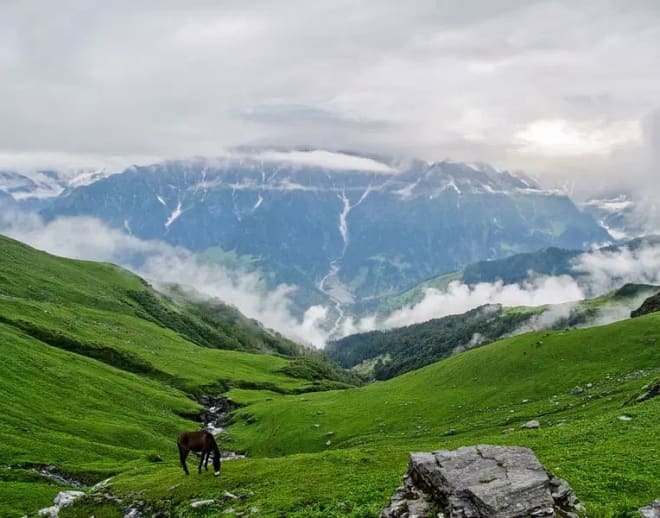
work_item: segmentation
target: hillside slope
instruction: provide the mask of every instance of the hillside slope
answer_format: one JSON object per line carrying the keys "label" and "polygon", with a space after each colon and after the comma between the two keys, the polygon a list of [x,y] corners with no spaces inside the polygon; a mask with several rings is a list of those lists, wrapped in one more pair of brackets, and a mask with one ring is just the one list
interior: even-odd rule
{"label": "hillside slope", "polygon": [[[216,348],[229,346],[274,350],[279,342],[288,353],[303,349],[269,333],[231,309],[177,303],[150,288],[143,280],[113,265],[58,258],[0,236],[0,393],[0,516],[19,516],[47,505],[66,482],[36,472],[48,465],[47,472],[86,485],[135,466],[150,464],[149,457],[170,450],[178,431],[200,425],[180,416],[191,416],[203,410],[192,395],[210,394],[215,396],[231,387],[261,388],[284,393],[347,387],[348,376],[316,354],[289,357],[278,355]],[[201,311],[218,311],[208,317]],[[227,314],[236,320],[226,322]]]}
{"label": "hillside slope", "polygon": [[[520,445],[532,448],[546,466],[569,481],[594,517],[623,517],[657,497],[658,450],[660,397],[630,405],[631,399],[660,375],[660,315],[656,314],[601,327],[577,330],[534,333],[510,338],[453,357],[387,381],[345,391],[292,396],[237,389],[230,393],[233,398],[248,404],[236,413],[236,423],[228,428],[232,447],[247,451],[250,458],[226,464],[219,482],[204,478],[182,481],[175,457],[170,457],[164,466],[145,468],[116,478],[110,485],[118,495],[127,495],[141,487],[152,501],[166,502],[152,509],[175,510],[183,516],[215,516],[228,509],[248,512],[255,507],[266,516],[376,516],[398,484],[410,451],[422,451],[483,443]],[[216,499],[206,511],[194,511],[188,502],[191,497]],[[532,419],[540,420],[539,430],[522,430],[521,425]],[[216,495],[224,490],[240,496],[238,500],[224,500]]]}
{"label": "hillside slope", "polygon": [[635,308],[650,295],[658,292],[659,287],[648,285],[628,284],[615,291],[599,297],[563,304],[526,307],[507,308],[497,304],[483,306],[462,314],[452,315],[409,326],[383,331],[374,331],[351,335],[329,343],[325,350],[326,354],[345,368],[353,368],[379,379],[386,379],[424,366],[461,351],[490,343],[500,338],[533,330],[550,329],[560,329],[598,325],[628,318],[630,308]]}

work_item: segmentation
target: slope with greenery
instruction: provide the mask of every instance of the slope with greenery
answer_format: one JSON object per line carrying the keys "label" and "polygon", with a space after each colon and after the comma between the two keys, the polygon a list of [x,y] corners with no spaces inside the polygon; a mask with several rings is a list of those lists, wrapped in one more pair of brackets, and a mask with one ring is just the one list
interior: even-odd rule
{"label": "slope with greenery", "polygon": [[560,329],[601,324],[627,318],[631,308],[638,306],[648,295],[659,291],[657,286],[628,284],[619,289],[599,297],[572,303],[534,307],[505,308],[500,305],[486,305],[458,315],[453,315],[387,331],[374,331],[352,335],[329,343],[326,348],[326,354],[344,367],[351,368],[378,379],[387,379],[424,366],[463,350],[483,345],[505,336],[540,329]]}
{"label": "slope with greenery", "polygon": [[[230,396],[247,404],[236,413],[236,422],[228,430],[232,441],[224,445],[248,451],[250,458],[226,463],[219,481],[203,476],[184,480],[172,454],[165,464],[124,473],[110,483],[114,492],[125,497],[141,489],[157,508],[183,516],[215,516],[228,509],[249,513],[254,507],[266,516],[377,516],[405,470],[408,452],[483,443],[521,445],[532,448],[547,467],[568,480],[594,517],[632,516],[632,511],[657,497],[658,450],[660,397],[630,406],[630,398],[660,374],[660,315],[656,314],[596,328],[524,334],[469,351],[390,380],[358,389],[294,396],[236,389]],[[217,502],[208,510],[192,510],[190,498],[214,498]],[[542,424],[539,430],[521,429],[522,423],[535,418]],[[225,490],[240,498],[236,499],[222,497]]]}
{"label": "slope with greenery", "polygon": [[[33,471],[40,466],[82,483],[85,491],[102,478],[113,477],[102,491],[122,501],[84,499],[61,513],[61,517],[120,517],[130,505],[166,516],[216,516],[243,513],[262,516],[376,517],[405,472],[408,452],[482,443],[526,445],[534,449],[543,463],[571,483],[594,517],[619,517],[657,497],[660,397],[630,405],[641,390],[660,375],[660,313],[602,327],[523,334],[475,349],[389,380],[358,388],[317,392],[313,390],[340,385],[322,361],[201,347],[169,328],[136,315],[134,301],[122,296],[137,278],[111,266],[62,260],[22,247],[25,265],[6,263],[0,253],[4,281],[0,282],[0,345],[3,357],[0,375],[0,515],[20,517],[47,505],[57,492],[67,487]],[[240,406],[220,442],[222,450],[245,451],[249,457],[224,463],[219,479],[208,474],[183,476],[173,441],[178,430],[198,426],[180,416],[201,410],[188,394],[201,391],[215,396],[223,390]],[[541,421],[540,430],[522,430],[519,426],[531,418]],[[209,507],[192,508],[192,499],[214,499]],[[86,291],[86,275],[94,288]],[[99,294],[98,306],[91,294]]]}
{"label": "slope with greenery", "polygon": [[221,332],[205,336],[213,342],[190,341],[191,334],[217,330],[215,323],[235,318],[220,331],[238,344],[260,346],[265,339],[284,344],[291,343],[270,334],[229,307],[220,306],[218,315],[203,313],[216,311],[217,306],[174,301],[157,293],[136,276],[112,265],[57,258],[0,236],[0,349],[3,359],[0,370],[0,516],[19,516],[46,505],[62,486],[34,470],[49,465],[49,470],[87,485],[137,465],[149,465],[149,457],[171,449],[178,430],[199,426],[181,417],[202,410],[189,395],[207,393],[215,395],[232,387],[262,388],[279,393],[294,393],[344,387],[356,377],[346,374],[313,351],[294,357],[215,348]]}

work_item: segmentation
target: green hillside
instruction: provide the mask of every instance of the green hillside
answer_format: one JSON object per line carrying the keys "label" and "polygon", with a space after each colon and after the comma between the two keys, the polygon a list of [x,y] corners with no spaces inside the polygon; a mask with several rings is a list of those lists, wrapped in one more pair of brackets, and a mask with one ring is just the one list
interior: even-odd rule
{"label": "green hillside", "polygon": [[599,297],[565,304],[509,308],[495,304],[482,306],[461,314],[451,315],[404,327],[385,331],[374,331],[356,334],[328,343],[325,353],[345,368],[352,368],[376,379],[387,379],[427,365],[461,351],[490,343],[500,338],[527,331],[542,329],[562,329],[601,324],[628,318],[631,310],[638,307],[646,298],[658,291],[658,286],[638,284],[628,284],[619,289]]}
{"label": "green hillside", "polygon": [[[229,394],[248,405],[237,412],[237,422],[229,428],[231,447],[249,451],[250,458],[225,464],[219,484],[204,477],[182,481],[173,454],[166,465],[119,475],[112,485],[119,494],[129,494],[139,486],[155,501],[167,500],[167,507],[187,516],[212,516],[224,507],[247,511],[254,506],[267,515],[308,516],[377,516],[405,469],[408,452],[483,443],[531,446],[545,465],[570,482],[594,516],[622,516],[657,497],[657,475],[660,465],[656,452],[660,446],[660,399],[626,405],[646,385],[660,376],[660,313],[597,328],[521,335],[464,353],[394,379],[351,390],[291,396],[237,389]],[[212,498],[225,490],[244,496],[243,500],[220,503],[212,511],[192,513],[187,502],[191,497]],[[524,430],[519,427],[532,418],[541,421],[540,430]],[[577,385],[584,391],[572,394]],[[623,414],[632,420],[620,420]]]}
{"label": "green hillside", "polygon": [[[340,388],[353,378],[314,354],[292,357],[219,349],[225,342],[205,344],[189,340],[190,335],[203,329],[195,317],[203,308],[192,303],[178,304],[154,291],[141,279],[113,265],[63,259],[39,251],[0,236],[0,350],[3,360],[0,365],[0,476],[0,516],[19,516],[47,505],[59,489],[31,469],[52,464],[55,472],[88,484],[136,465],[146,465],[150,454],[170,450],[177,431],[198,425],[179,416],[193,413],[201,408],[187,394],[218,393],[233,387],[260,387],[281,393]],[[258,348],[266,336],[273,343],[291,343],[266,332],[240,315],[240,322],[225,326],[224,336]],[[147,310],[139,300],[150,300]]]}
{"label": "green hillside", "polygon": [[[113,477],[103,491],[122,502],[90,496],[59,514],[63,517],[121,517],[127,507],[138,506],[149,515],[193,517],[239,514],[259,516],[374,517],[385,504],[405,471],[408,452],[483,443],[531,446],[547,467],[569,481],[594,517],[620,517],[657,497],[660,398],[630,405],[644,386],[660,378],[660,313],[656,313],[602,327],[526,334],[495,342],[383,382],[342,390],[319,390],[343,386],[342,373],[317,356],[304,358],[212,348],[191,341],[182,333],[140,314],[142,306],[124,296],[126,290],[149,289],[137,278],[114,266],[57,259],[9,240],[0,241],[0,263],[0,394],[0,516],[24,516],[50,504],[54,495],[67,486],[39,475],[33,468],[43,467],[82,483],[85,491],[102,479]],[[247,452],[248,458],[225,462],[218,480],[207,473],[185,477],[178,463],[174,439],[177,431],[198,426],[182,417],[201,408],[188,394],[225,392],[240,405],[220,442],[221,450]],[[532,418],[541,421],[539,430],[523,430],[519,426]],[[191,508],[192,499],[215,499],[210,507]],[[166,297],[163,303],[187,316],[188,311]],[[6,258],[18,251],[22,254],[23,265]]]}

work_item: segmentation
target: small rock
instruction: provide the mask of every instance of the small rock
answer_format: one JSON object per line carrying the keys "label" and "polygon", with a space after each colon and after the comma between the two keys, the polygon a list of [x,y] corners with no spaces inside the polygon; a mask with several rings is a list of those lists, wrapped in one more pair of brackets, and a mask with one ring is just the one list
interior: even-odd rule
{"label": "small rock", "polygon": [[573,395],[578,395],[583,393],[584,391],[584,389],[583,388],[579,386],[576,386],[569,392]]}
{"label": "small rock", "polygon": [[161,456],[157,454],[151,454],[146,458],[150,461],[148,462],[157,463],[163,462],[163,460]]}
{"label": "small rock", "polygon": [[207,499],[205,500],[196,500],[191,502],[190,504],[191,508],[196,508],[207,507],[213,505],[216,501],[212,499]]}
{"label": "small rock", "polygon": [[529,403],[530,400],[528,399],[523,399],[522,402],[524,404]]}
{"label": "small rock", "polygon": [[445,431],[443,435],[447,436],[451,436],[456,434],[456,430],[452,428],[451,428],[446,431]]}
{"label": "small rock", "polygon": [[332,444],[331,440],[327,440],[325,444],[326,446],[330,446]]}
{"label": "small rock", "polygon": [[238,496],[230,492],[226,491],[223,493],[223,497],[229,499],[234,499],[234,500],[238,499]]}
{"label": "small rock", "polygon": [[142,515],[138,509],[134,508],[129,508],[124,515],[124,518],[142,518]]}
{"label": "small rock", "polygon": [[507,428],[502,431],[503,434],[509,434],[514,432],[516,430],[513,428]]}
{"label": "small rock", "polygon": [[586,386],[586,388],[591,389],[593,386],[593,384],[591,383],[587,383]]}
{"label": "small rock", "polygon": [[327,436],[331,436],[335,435],[335,432],[331,431],[327,431],[325,435]]}
{"label": "small rock", "polygon": [[530,429],[536,429],[540,428],[540,424],[538,420],[531,420],[521,426],[521,428]]}
{"label": "small rock", "polygon": [[632,421],[633,418],[631,416],[627,415],[623,414],[625,415],[622,415],[618,416],[618,419],[622,421]]}
{"label": "small rock", "polygon": [[316,423],[312,425],[314,426],[313,427],[318,429],[319,427],[320,429],[320,424]]}

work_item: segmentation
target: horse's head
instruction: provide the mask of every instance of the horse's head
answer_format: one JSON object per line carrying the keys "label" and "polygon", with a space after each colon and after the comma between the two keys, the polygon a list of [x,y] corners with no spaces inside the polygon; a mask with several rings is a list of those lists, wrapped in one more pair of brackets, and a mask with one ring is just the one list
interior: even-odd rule
{"label": "horse's head", "polygon": [[218,450],[217,449],[214,453],[213,460],[214,476],[216,476],[216,477],[220,475],[220,454]]}

